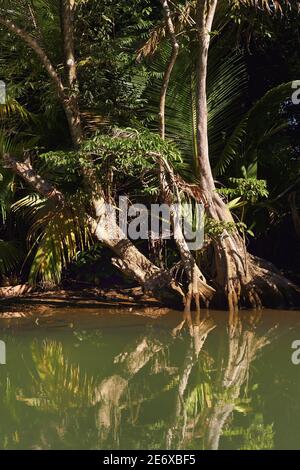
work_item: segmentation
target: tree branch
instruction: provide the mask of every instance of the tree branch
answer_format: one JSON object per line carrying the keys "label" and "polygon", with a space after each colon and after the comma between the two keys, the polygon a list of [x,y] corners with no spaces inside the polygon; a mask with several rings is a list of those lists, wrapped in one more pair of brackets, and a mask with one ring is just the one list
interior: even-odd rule
{"label": "tree branch", "polygon": [[34,189],[41,195],[56,202],[60,206],[64,206],[65,199],[62,193],[58,190],[50,183],[37,174],[29,161],[21,162],[17,160],[9,154],[4,154],[3,159],[4,167],[9,169],[18,175],[29,185]]}
{"label": "tree branch", "polygon": [[160,0],[164,11],[165,21],[166,27],[171,39],[172,47],[172,51],[171,56],[164,74],[163,81],[161,89],[160,97],[159,110],[159,131],[160,135],[163,140],[165,139],[165,111],[166,97],[171,75],[178,55],[179,49],[179,45],[176,37],[174,25],[172,19],[170,10],[168,0]]}
{"label": "tree branch", "polygon": [[218,1],[219,0],[210,0],[208,4],[207,14],[206,19],[206,28],[208,33],[210,33],[212,29],[213,22],[215,14]]}
{"label": "tree branch", "polygon": [[34,51],[41,61],[47,72],[54,84],[60,97],[63,101],[67,100],[67,96],[65,95],[64,88],[63,84],[60,77],[51,62],[46,53],[33,36],[24,30],[19,27],[9,19],[0,16],[0,24],[5,27],[14,34],[18,36]]}

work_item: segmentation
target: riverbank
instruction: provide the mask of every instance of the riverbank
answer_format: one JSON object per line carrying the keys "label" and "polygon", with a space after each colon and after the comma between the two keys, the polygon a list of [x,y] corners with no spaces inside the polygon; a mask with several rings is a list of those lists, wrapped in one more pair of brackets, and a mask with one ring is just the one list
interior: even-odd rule
{"label": "riverbank", "polygon": [[108,306],[147,306],[159,307],[163,305],[157,300],[145,294],[140,287],[130,288],[110,288],[105,289],[94,287],[71,289],[58,288],[50,290],[33,289],[27,284],[11,287],[5,287],[0,289],[0,306],[18,302],[32,304],[46,304],[56,306],[72,306],[95,307],[99,306],[103,307]]}
{"label": "riverbank", "polygon": [[[163,315],[170,309],[154,298],[146,294],[141,287],[136,287],[126,288],[122,286],[115,286],[112,288],[101,288],[93,286],[87,286],[79,285],[75,287],[67,288],[59,288],[49,289],[33,288],[27,284],[4,287],[0,288],[0,318],[19,318],[30,317],[32,312],[38,315],[41,313],[50,311],[54,309],[58,311],[65,309],[78,309],[84,311],[95,309],[96,310],[102,309],[114,314],[125,311],[132,312],[138,311],[138,315],[157,318]],[[284,309],[288,312],[295,310],[300,310],[297,306],[287,309],[280,305],[274,310],[280,310]],[[182,309],[181,305],[171,307],[171,310],[177,310],[181,315]]]}
{"label": "riverbank", "polygon": [[64,319],[73,317],[74,309],[82,316],[97,315],[97,312],[104,312],[109,316],[136,316],[148,318],[159,318],[166,314],[169,310],[156,300],[144,294],[141,288],[126,288],[102,289],[94,287],[78,289],[32,290],[25,285],[9,288],[2,288],[0,303],[0,319],[7,319],[40,321],[40,319],[46,320],[52,317],[61,315]]}

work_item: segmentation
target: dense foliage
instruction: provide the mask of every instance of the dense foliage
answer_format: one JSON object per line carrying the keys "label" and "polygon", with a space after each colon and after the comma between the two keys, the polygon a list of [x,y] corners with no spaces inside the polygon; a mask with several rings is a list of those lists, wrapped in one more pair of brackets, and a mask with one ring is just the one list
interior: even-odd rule
{"label": "dense foliage", "polygon": [[[18,176],[2,165],[0,169],[0,269],[2,285],[27,281],[57,283],[78,271],[85,256],[89,265],[107,263],[107,252],[99,243],[93,247],[84,209],[89,203],[83,172],[93,162],[96,166],[97,177],[105,192],[114,195],[125,194],[131,201],[156,202],[159,197],[159,179],[157,164],[152,154],[163,154],[177,174],[189,184],[197,184],[195,149],[195,79],[196,49],[194,13],[194,2],[174,1],[174,19],[180,41],[180,52],[168,89],[166,110],[167,122],[165,143],[159,138],[157,117],[161,83],[170,52],[160,2],[147,0],[113,1],[77,0],[74,14],[75,46],[78,74],[78,89],[72,91],[77,95],[86,137],[79,149],[72,149],[66,118],[51,81],[39,59],[25,43],[1,25],[0,30],[0,77],[7,85],[7,101],[0,105],[0,150],[2,155],[9,152],[21,160],[28,157],[38,170],[66,195],[67,204],[63,208],[55,207],[51,201],[42,198]],[[251,250],[260,255],[266,250],[269,259],[296,278],[299,258],[300,107],[292,102],[292,82],[300,78],[299,61],[299,15],[296,2],[277,11],[272,10],[279,2],[262,2],[258,10],[254,10],[250,2],[223,2],[216,17],[209,60],[208,87],[208,120],[211,163],[219,192],[234,215],[234,219]],[[38,39],[64,79],[64,53],[60,36],[60,0],[1,1],[0,14],[5,15],[9,10],[9,18]],[[219,236],[228,226],[207,219],[207,237]],[[286,255],[281,255],[276,244],[279,239]],[[169,244],[166,257],[172,257],[173,244]],[[146,255],[149,247],[142,243],[141,249]],[[271,6],[269,12],[263,11],[262,4]],[[92,275],[80,280],[94,280]],[[270,240],[277,240],[272,249]]]}

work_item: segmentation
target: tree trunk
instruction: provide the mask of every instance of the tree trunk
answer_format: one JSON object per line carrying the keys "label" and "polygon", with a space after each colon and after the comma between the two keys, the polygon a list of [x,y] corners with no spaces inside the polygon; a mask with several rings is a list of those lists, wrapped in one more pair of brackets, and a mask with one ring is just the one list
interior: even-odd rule
{"label": "tree trunk", "polygon": [[39,175],[35,173],[33,169],[29,160],[22,162],[18,161],[12,157],[8,154],[4,154],[3,159],[3,166],[11,170],[18,175],[25,181],[41,195],[55,202],[58,207],[62,207],[64,205],[65,201],[63,194],[54,187],[54,186]]}
{"label": "tree trunk", "polygon": [[207,78],[208,56],[212,20],[217,3],[217,0],[198,0],[197,9],[197,31],[199,48],[198,52],[197,75],[197,104],[196,108],[197,112],[197,152],[199,167],[199,174],[201,189],[205,191],[210,198],[215,188],[214,181],[210,165],[209,156],[208,134],[207,117],[207,90],[206,86]]}
{"label": "tree trunk", "polygon": [[64,48],[65,58],[65,66],[67,70],[68,82],[69,87],[72,89],[74,85],[77,85],[77,69],[75,60],[74,39],[74,14],[75,0],[60,0],[61,6],[61,21],[63,37]]}
{"label": "tree trunk", "polygon": [[[254,260],[247,252],[243,238],[239,234],[237,230],[232,233],[224,230],[223,234],[212,242],[213,254],[215,271],[214,276],[214,283],[221,305],[226,298],[230,310],[236,310],[241,302],[245,305],[260,308],[262,304],[270,305],[270,295],[276,291],[282,291],[281,297],[285,304],[291,305],[295,299],[299,302],[300,296],[300,291],[283,277],[272,272],[269,265],[267,270],[268,284],[265,280],[266,271],[255,265]],[[207,91],[206,87],[207,77],[208,54],[213,21],[218,0],[197,0],[197,25],[198,47],[197,76],[197,152],[200,190],[205,194],[206,203],[206,216],[218,222],[234,222],[230,212],[221,197],[217,194],[209,158],[209,152],[207,118]],[[214,264],[210,261],[210,266]]]}
{"label": "tree trunk", "polygon": [[79,106],[78,102],[79,92],[79,86],[77,78],[77,68],[75,56],[74,35],[74,16],[75,0],[61,0],[61,18],[63,41],[64,45],[65,65],[68,87],[68,101],[65,105],[65,110],[68,121],[73,144],[76,149],[82,143],[83,135]]}
{"label": "tree trunk", "polygon": [[145,290],[150,292],[157,298],[167,305],[173,306],[177,304],[182,305],[184,294],[180,287],[173,279],[170,271],[159,268],[143,255],[124,234],[118,225],[113,214],[109,210],[104,198],[105,197],[94,200],[94,205],[96,213],[96,219],[89,218],[90,225],[95,236],[113,251],[118,256],[111,261],[116,267],[128,277],[138,282]]}

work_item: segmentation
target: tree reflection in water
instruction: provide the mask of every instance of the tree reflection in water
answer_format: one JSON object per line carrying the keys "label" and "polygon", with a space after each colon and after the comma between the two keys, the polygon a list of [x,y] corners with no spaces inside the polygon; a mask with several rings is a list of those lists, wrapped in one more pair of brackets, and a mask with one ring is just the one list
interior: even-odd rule
{"label": "tree reflection in water", "polygon": [[[230,435],[231,418],[235,409],[241,408],[247,394],[250,366],[264,347],[276,338],[276,328],[270,328],[262,334],[257,327],[259,317],[248,313],[245,320],[238,316],[231,317],[226,328],[222,326],[216,329],[216,322],[211,318],[189,322],[187,329],[180,327],[171,331],[157,328],[146,328],[125,347],[121,353],[111,348],[111,356],[99,354],[99,365],[111,361],[110,374],[101,375],[95,367],[87,372],[85,364],[72,362],[64,348],[63,342],[54,340],[31,341],[30,357],[26,359],[26,370],[30,378],[24,387],[11,378],[6,382],[1,382],[2,395],[0,408],[5,414],[4,422],[0,427],[0,448],[94,448],[115,449],[120,448],[219,449],[221,434]],[[270,438],[265,447],[272,446],[272,431]],[[256,445],[252,442],[243,442],[246,447]],[[244,441],[248,439],[244,429]]]}

